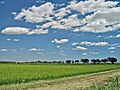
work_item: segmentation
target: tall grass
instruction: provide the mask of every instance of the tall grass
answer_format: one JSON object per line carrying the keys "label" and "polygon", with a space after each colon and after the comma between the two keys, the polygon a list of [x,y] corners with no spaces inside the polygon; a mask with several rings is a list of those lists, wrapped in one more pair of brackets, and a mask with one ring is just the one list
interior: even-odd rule
{"label": "tall grass", "polygon": [[112,78],[107,82],[108,83],[104,85],[94,84],[92,84],[94,85],[85,89],[81,89],[84,90],[120,90],[120,76],[116,76]]}

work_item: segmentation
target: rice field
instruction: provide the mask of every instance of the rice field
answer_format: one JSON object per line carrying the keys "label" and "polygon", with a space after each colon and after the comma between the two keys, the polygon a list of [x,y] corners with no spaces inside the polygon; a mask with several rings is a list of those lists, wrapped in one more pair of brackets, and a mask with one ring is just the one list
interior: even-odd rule
{"label": "rice field", "polygon": [[120,69],[120,65],[119,64],[109,65],[111,64],[101,65],[103,64],[99,65],[85,65],[75,64],[77,65],[69,64],[40,64],[36,65],[28,64],[0,64],[0,85],[8,84],[19,83],[23,83],[31,81],[44,80],[53,79],[57,78],[73,76],[75,75],[79,75],[91,73],[104,71],[118,69]]}

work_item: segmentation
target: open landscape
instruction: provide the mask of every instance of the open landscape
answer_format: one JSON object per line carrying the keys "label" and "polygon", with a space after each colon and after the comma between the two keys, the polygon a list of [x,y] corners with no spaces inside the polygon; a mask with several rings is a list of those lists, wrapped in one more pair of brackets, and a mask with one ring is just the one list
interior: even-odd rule
{"label": "open landscape", "polygon": [[0,90],[120,90],[120,0],[0,0]]}

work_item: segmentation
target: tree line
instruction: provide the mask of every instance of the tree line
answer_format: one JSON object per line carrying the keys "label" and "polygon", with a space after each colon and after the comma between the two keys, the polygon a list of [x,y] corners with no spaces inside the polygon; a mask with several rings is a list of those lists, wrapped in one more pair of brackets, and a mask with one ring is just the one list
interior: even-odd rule
{"label": "tree line", "polygon": [[108,63],[112,63],[113,65],[116,61],[117,63],[117,58],[113,57],[107,57],[109,58],[101,59],[90,59],[92,60],[86,59],[88,58],[83,59],[83,58],[80,60],[66,60],[66,63],[81,63],[86,64],[90,63],[90,60],[93,65],[94,64],[99,64],[104,63],[102,64]]}
{"label": "tree line", "polygon": [[34,64],[43,63],[47,63],[60,64],[81,64],[79,63],[84,64],[91,64],[89,63],[94,64],[104,64],[109,63],[113,64],[117,62],[117,58],[113,57],[107,57],[109,58],[101,59],[92,59],[90,60],[86,58],[83,58],[79,60],[72,60],[58,61],[38,61],[40,60],[36,61],[26,61],[28,62],[24,61],[18,61],[14,62],[10,61],[12,62],[8,61],[10,62],[4,61],[0,61],[0,63],[18,63],[16,64],[25,63]]}

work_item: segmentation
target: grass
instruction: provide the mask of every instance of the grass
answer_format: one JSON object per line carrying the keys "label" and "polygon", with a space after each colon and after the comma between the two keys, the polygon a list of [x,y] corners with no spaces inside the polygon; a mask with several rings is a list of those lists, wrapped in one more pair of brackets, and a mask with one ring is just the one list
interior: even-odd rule
{"label": "grass", "polygon": [[83,90],[120,90],[120,76],[118,76],[111,78],[107,83],[107,84],[102,85],[96,84],[92,84],[94,85],[85,89],[80,89]]}
{"label": "grass", "polygon": [[112,70],[116,69],[120,69],[120,65],[119,64],[111,65],[108,64],[104,65],[79,65],[63,64],[41,64],[37,65],[23,64],[0,64],[0,85],[9,84],[18,83],[22,83],[31,81],[40,80],[45,80],[58,78],[71,76],[85,74],[97,72]]}

